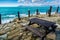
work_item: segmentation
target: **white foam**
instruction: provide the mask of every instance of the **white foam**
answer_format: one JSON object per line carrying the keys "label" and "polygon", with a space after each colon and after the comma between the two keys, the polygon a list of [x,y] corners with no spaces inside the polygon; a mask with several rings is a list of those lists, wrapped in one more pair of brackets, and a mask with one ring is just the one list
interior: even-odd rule
{"label": "white foam", "polygon": [[8,19],[4,19],[2,20],[2,24],[6,23],[10,23],[8,22],[13,21],[14,18],[10,18]]}
{"label": "white foam", "polygon": [[16,15],[4,15],[6,16],[1,16],[4,17],[16,17]]}
{"label": "white foam", "polygon": [[[6,17],[12,17],[14,18],[9,18],[2,20],[2,24],[7,23],[15,19],[16,17],[16,15],[7,15],[4,17],[8,16]],[[20,14],[21,17],[28,17],[28,15],[26,14]],[[46,14],[46,12],[40,12],[40,14]],[[51,12],[51,14],[54,14],[56,12]],[[36,15],[36,13],[32,14],[30,15]]]}
{"label": "white foam", "polygon": [[46,14],[46,12],[40,12],[40,14]]}
{"label": "white foam", "polygon": [[[46,12],[40,12],[40,14],[46,14]],[[55,12],[51,12],[51,14],[55,14]]]}
{"label": "white foam", "polygon": [[26,14],[20,14],[22,18],[23,17],[28,17],[28,15]]}
{"label": "white foam", "polygon": [[6,15],[9,17],[15,17],[15,15]]}

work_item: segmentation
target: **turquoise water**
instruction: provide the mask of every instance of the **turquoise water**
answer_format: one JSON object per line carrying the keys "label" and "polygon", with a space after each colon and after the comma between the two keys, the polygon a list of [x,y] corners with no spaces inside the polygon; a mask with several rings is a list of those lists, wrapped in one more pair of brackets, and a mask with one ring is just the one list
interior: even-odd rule
{"label": "turquoise water", "polygon": [[[10,21],[17,17],[17,12],[19,11],[20,12],[20,16],[23,17],[27,16],[28,12],[29,9],[31,13],[31,14],[35,14],[36,9],[38,9],[40,13],[41,13],[45,14],[46,12],[47,10],[48,12],[49,6],[45,6],[37,7],[32,7],[24,6],[20,6],[18,7],[0,7],[0,14],[2,14],[2,24],[4,22],[5,23]],[[52,12],[55,12],[57,7],[53,7],[52,10]],[[60,13],[60,9],[59,7],[59,11]],[[8,19],[8,20],[7,21],[7,19]],[[5,22],[5,20],[6,20],[6,21]]]}

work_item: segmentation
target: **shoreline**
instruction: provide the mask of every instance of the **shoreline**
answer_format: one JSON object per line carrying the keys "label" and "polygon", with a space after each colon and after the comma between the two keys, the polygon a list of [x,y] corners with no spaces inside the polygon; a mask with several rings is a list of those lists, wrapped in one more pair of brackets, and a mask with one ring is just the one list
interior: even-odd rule
{"label": "shoreline", "polygon": [[[7,16],[8,17],[13,17],[11,18],[6,18],[6,20],[3,16],[4,20],[2,18],[2,24],[6,23],[10,23],[8,22],[12,21],[18,17],[15,15],[10,15],[12,16]],[[21,18],[29,17],[28,16],[28,14],[20,14]],[[40,12],[40,15],[46,15],[46,12]],[[32,16],[36,16],[36,13],[32,14],[30,15]],[[55,14],[55,12],[50,13],[53,14]],[[5,16],[5,17],[6,17],[6,16]]]}
{"label": "shoreline", "polygon": [[[44,15],[43,14],[40,14],[40,15],[35,15],[30,17],[23,17],[23,18],[21,18],[21,20],[18,20],[18,18],[16,18],[10,22],[9,23],[2,24],[0,25],[1,27],[0,27],[0,32],[1,32],[1,34],[3,34],[3,36],[5,35],[3,33],[6,33],[7,36],[8,36],[8,39],[12,39],[12,38],[15,39],[15,37],[18,37],[18,38],[16,38],[16,39],[18,39],[20,35],[21,36],[23,34],[23,36],[22,37],[25,37],[29,35],[30,37],[33,33],[29,31],[24,31],[25,30],[25,27],[23,27],[22,25],[28,24],[29,22],[28,19],[36,17],[36,18],[43,19],[43,20],[52,21],[52,22],[57,22],[57,20],[59,19],[59,21],[58,22],[60,22],[60,17],[58,16],[58,14],[54,14],[54,16],[53,15],[51,17],[48,17],[47,15],[44,14]],[[50,33],[49,35],[47,35],[47,38],[49,37],[49,38],[52,38],[50,35],[52,35],[53,34],[53,38],[55,39],[56,36],[55,33]],[[37,28],[39,26],[35,24],[29,26],[32,26],[33,28]],[[5,38],[7,38],[6,35]],[[34,37],[31,37],[31,38],[34,38]],[[25,34],[28,34],[28,35]],[[24,38],[21,38],[24,39]],[[38,39],[38,38],[35,38]],[[60,28],[59,29],[60,30]],[[27,37],[27,38],[29,38]],[[60,26],[59,26],[60,27]],[[57,31],[56,32],[57,32]],[[58,33],[57,34],[58,34]],[[25,36],[24,35],[25,35]],[[29,40],[29,39],[28,40]]]}

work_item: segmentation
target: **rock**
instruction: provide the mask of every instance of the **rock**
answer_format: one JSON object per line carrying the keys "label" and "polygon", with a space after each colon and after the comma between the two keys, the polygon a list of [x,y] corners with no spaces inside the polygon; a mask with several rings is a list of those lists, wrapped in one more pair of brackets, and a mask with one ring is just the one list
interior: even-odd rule
{"label": "rock", "polygon": [[20,34],[20,32],[17,32],[11,35],[8,35],[8,39],[10,39],[14,38]]}
{"label": "rock", "polygon": [[23,35],[23,33],[18,34],[21,35]]}
{"label": "rock", "polygon": [[36,24],[35,24],[30,25],[34,28],[40,27],[40,26]]}
{"label": "rock", "polygon": [[5,30],[6,32],[10,31],[10,27],[6,27]]}
{"label": "rock", "polygon": [[35,15],[37,16],[35,17],[42,18],[46,17],[46,15],[41,15],[43,14],[39,15]]}
{"label": "rock", "polygon": [[13,20],[13,22],[17,22],[19,20],[17,18]]}
{"label": "rock", "polygon": [[24,40],[31,40],[32,35],[27,35],[22,37],[24,37]]}
{"label": "rock", "polygon": [[22,20],[20,21],[26,23],[28,21],[24,20]]}
{"label": "rock", "polygon": [[1,23],[0,26],[0,31],[2,29],[3,25]]}
{"label": "rock", "polygon": [[7,40],[7,34],[2,34],[4,35],[0,35],[0,40]]}
{"label": "rock", "polygon": [[29,36],[33,34],[31,33],[30,31],[27,35]]}
{"label": "rock", "polygon": [[55,40],[56,36],[56,34],[55,33],[52,33],[48,34],[46,38],[48,39]]}
{"label": "rock", "polygon": [[[58,19],[59,19],[58,22],[60,21],[60,16],[59,18],[57,17],[46,17],[46,15],[40,15],[42,16],[38,15],[36,16],[38,17],[34,16],[34,17],[33,16],[29,18],[28,17],[24,18],[23,18],[20,20],[16,19],[10,23],[5,24],[1,25],[0,26],[0,34],[8,33],[6,34],[8,34],[8,38],[9,38],[13,40],[18,40],[20,36],[21,39],[19,40],[35,40],[33,39],[38,40],[40,40],[40,38],[35,36],[33,37],[32,38],[33,34],[31,31],[25,29],[27,28],[23,27],[28,24],[29,24],[29,23],[28,19],[33,18],[35,18],[35,17],[38,18],[45,20],[52,21],[54,21],[54,22]],[[44,32],[46,31],[38,25],[36,24],[31,24],[33,25],[29,25],[34,28],[39,28],[39,30],[43,33],[41,34],[46,34]],[[55,40],[56,35],[54,34],[56,33],[51,33],[47,35],[46,38],[49,39],[54,39]],[[60,27],[59,28],[60,25],[58,25],[58,27],[59,29]],[[56,20],[54,20],[54,19],[55,19]],[[7,31],[7,32],[6,33],[6,31]],[[12,39],[12,38],[13,38],[14,39]]]}
{"label": "rock", "polygon": [[23,27],[19,29],[21,30],[19,31],[22,31],[27,30],[25,29],[27,28]]}

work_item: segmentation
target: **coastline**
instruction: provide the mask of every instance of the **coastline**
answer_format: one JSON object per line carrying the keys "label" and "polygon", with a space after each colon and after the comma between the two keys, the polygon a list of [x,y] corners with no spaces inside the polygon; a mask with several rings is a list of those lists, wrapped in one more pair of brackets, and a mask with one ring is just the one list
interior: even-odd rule
{"label": "coastline", "polygon": [[[18,17],[15,15],[11,15],[13,14],[9,15],[2,16],[3,20],[2,18],[2,24],[6,23],[10,23],[8,22],[12,21]],[[20,14],[20,16],[21,18],[28,17],[28,14]],[[46,12],[40,12],[40,15],[46,15]],[[32,16],[36,16],[36,13],[32,13],[34,14],[29,14]],[[55,14],[55,12],[50,13],[53,14]]]}
{"label": "coastline", "polygon": [[[48,17],[48,15],[45,15],[45,14],[35,15],[30,17],[23,17],[23,18],[21,18],[21,20],[18,20],[18,18],[16,18],[10,22],[9,23],[2,24],[0,25],[1,27],[0,27],[0,31],[1,33],[0,34],[6,33],[7,35],[6,36],[8,35],[8,39],[12,39],[13,38],[13,39],[18,39],[19,38],[19,35],[23,37],[27,37],[28,38],[31,37],[30,39],[35,37],[31,37],[32,34],[32,32],[29,31],[24,31],[25,30],[25,27],[22,26],[22,25],[28,24],[29,22],[28,20],[31,18],[39,18],[39,19],[43,19],[44,20],[55,22],[57,23],[60,22],[60,21],[57,20],[60,20],[60,16],[58,14],[53,14],[53,15],[51,15],[51,17]],[[49,36],[47,36],[48,39],[51,38],[51,36],[53,36],[53,38],[52,39],[55,39],[56,37],[55,33],[50,33]],[[35,28],[39,26],[35,24],[34,25],[29,25]],[[18,38],[15,38],[15,37],[18,37]],[[39,39],[39,38],[36,38],[36,39]],[[28,35],[25,34],[27,33]],[[60,27],[59,30],[60,30]],[[24,38],[21,38],[24,39]],[[23,36],[22,35],[23,34]],[[30,36],[28,37],[28,36]],[[58,22],[57,22],[58,21]],[[57,28],[58,29],[58,28]],[[53,34],[53,35],[52,35]],[[25,35],[25,36],[24,35]],[[5,37],[6,38],[6,37]],[[27,39],[26,39],[27,40]],[[28,39],[29,40],[29,39]]]}
{"label": "coastline", "polygon": [[60,40],[60,0],[0,0],[0,40]]}

